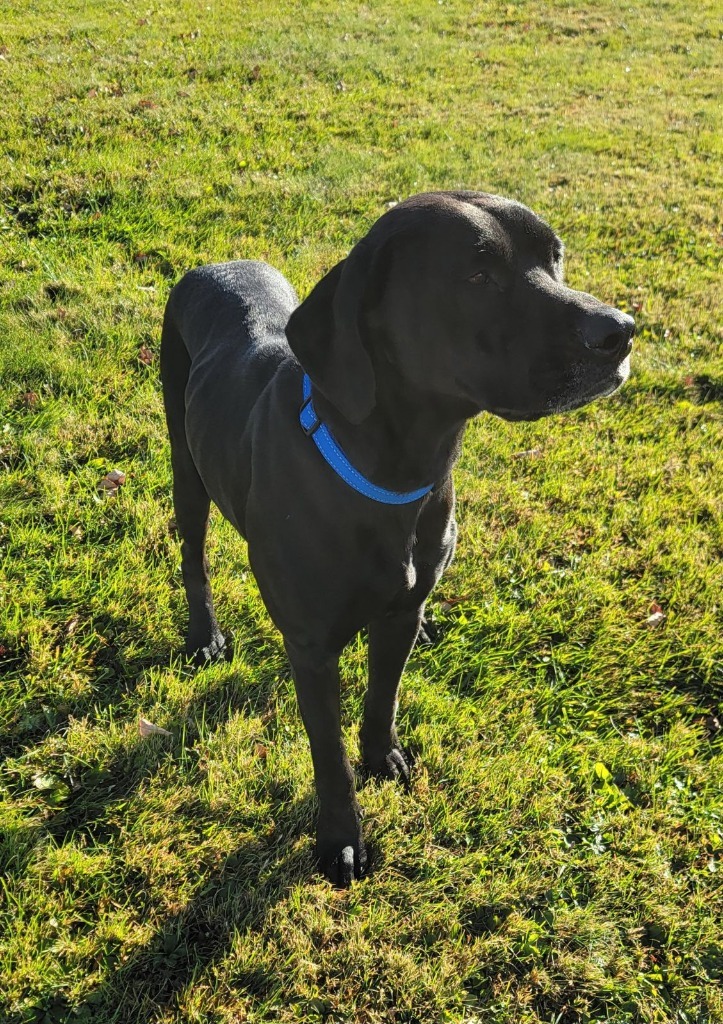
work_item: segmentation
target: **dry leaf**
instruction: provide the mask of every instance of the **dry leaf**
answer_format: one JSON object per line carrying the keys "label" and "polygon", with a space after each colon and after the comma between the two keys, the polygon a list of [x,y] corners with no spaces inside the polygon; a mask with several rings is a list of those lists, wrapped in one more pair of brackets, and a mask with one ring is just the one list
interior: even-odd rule
{"label": "dry leaf", "polygon": [[543,454],[542,449],[538,447],[539,448],[535,448],[514,453],[512,457],[515,459],[540,457]]}
{"label": "dry leaf", "polygon": [[440,611],[447,612],[458,604],[470,599],[471,595],[465,595],[457,596],[455,595],[441,600],[439,606]]}
{"label": "dry leaf", "polygon": [[141,363],[148,366],[152,364],[155,358],[153,351],[148,346],[144,345],[139,349],[138,358]]}
{"label": "dry leaf", "polygon": [[152,723],[140,716],[139,721],[139,733],[142,738],[147,738],[154,735],[172,736],[172,733],[167,730]]}
{"label": "dry leaf", "polygon": [[708,737],[711,738],[721,731],[722,728],[720,719],[715,714],[709,714],[705,720],[705,726]]}
{"label": "dry leaf", "polygon": [[60,780],[57,776],[52,773],[37,772],[32,779],[33,785],[38,789],[42,791],[48,791],[53,789],[59,784]]}
{"label": "dry leaf", "polygon": [[257,742],[254,746],[254,754],[261,759],[265,759],[268,753],[268,749],[263,743]]}
{"label": "dry leaf", "polygon": [[118,469],[114,469],[98,482],[97,489],[100,493],[104,493],[108,497],[116,497],[119,487],[126,483],[126,474],[122,471]]}
{"label": "dry leaf", "polygon": [[645,622],[646,626],[651,628],[659,626],[667,618],[661,607],[656,601],[651,603],[649,610],[649,614]]}

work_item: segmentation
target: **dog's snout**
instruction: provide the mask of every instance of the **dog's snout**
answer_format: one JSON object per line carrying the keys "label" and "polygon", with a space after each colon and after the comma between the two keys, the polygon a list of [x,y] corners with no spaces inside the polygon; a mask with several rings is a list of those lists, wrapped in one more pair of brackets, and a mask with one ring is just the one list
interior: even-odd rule
{"label": "dog's snout", "polygon": [[581,331],[583,341],[586,347],[605,356],[622,358],[632,350],[632,339],[635,329],[635,322],[632,317],[618,310],[611,310],[602,314],[588,318]]}

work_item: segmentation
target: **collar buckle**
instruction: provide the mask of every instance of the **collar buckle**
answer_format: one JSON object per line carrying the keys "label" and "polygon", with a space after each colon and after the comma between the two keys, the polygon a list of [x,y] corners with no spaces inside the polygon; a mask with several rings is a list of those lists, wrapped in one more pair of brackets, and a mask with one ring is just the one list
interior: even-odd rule
{"label": "collar buckle", "polygon": [[299,413],[299,419],[302,430],[306,436],[312,436],[321,427],[321,422],[312,404],[312,396],[310,393],[302,403]]}

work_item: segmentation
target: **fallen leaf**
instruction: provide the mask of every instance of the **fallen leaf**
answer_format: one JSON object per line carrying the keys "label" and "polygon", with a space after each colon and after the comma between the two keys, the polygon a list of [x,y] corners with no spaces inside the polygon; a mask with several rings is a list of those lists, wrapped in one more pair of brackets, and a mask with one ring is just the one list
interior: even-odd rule
{"label": "fallen leaf", "polygon": [[649,614],[645,621],[645,625],[650,628],[656,627],[662,624],[662,622],[667,618],[665,614],[657,603],[653,603]]}
{"label": "fallen leaf", "polygon": [[540,457],[543,453],[542,449],[538,447],[513,453],[513,458],[515,459]]}
{"label": "fallen leaf", "polygon": [[139,349],[138,356],[139,361],[144,365],[149,366],[153,363],[155,356],[152,350],[148,346],[144,345]]}
{"label": "fallen leaf", "polygon": [[470,595],[463,595],[459,596],[455,595],[441,600],[439,605],[440,611],[445,612],[451,610],[454,606],[467,600],[472,596]]}
{"label": "fallen leaf", "polygon": [[722,728],[720,719],[715,715],[712,714],[706,717],[705,722],[706,731],[709,738],[711,738],[721,731]]}
{"label": "fallen leaf", "polygon": [[257,742],[254,746],[254,754],[261,759],[265,759],[268,753],[268,749],[263,743]]}
{"label": "fallen leaf", "polygon": [[122,470],[114,469],[105,475],[98,484],[97,488],[100,493],[104,493],[108,497],[116,497],[119,487],[126,483],[126,475]]}
{"label": "fallen leaf", "polygon": [[75,632],[79,624],[79,616],[76,615],[69,620],[66,624],[64,628],[64,633],[66,638],[71,637]]}
{"label": "fallen leaf", "polygon": [[55,788],[61,781],[57,776],[51,773],[37,773],[32,777],[33,784],[39,791],[49,791]]}
{"label": "fallen leaf", "polygon": [[139,721],[139,733],[142,738],[147,738],[154,735],[172,736],[172,733],[167,730],[152,723],[140,716]]}

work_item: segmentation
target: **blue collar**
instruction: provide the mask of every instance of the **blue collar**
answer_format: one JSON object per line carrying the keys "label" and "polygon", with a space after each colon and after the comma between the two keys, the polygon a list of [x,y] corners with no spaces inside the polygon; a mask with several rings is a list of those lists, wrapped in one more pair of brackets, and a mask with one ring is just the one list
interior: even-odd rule
{"label": "blue collar", "polygon": [[299,420],[304,433],[311,437],[322,456],[331,467],[348,485],[361,494],[371,499],[382,503],[398,505],[410,503],[419,499],[431,491],[434,484],[409,492],[397,492],[380,487],[370,482],[355,469],[348,460],[325,424],[321,422],[317,415],[312,402],[311,383],[309,376],[305,372],[303,380],[303,396],[304,400],[299,413]]}

